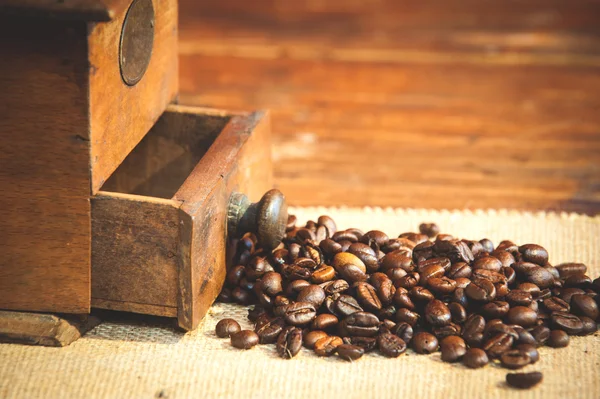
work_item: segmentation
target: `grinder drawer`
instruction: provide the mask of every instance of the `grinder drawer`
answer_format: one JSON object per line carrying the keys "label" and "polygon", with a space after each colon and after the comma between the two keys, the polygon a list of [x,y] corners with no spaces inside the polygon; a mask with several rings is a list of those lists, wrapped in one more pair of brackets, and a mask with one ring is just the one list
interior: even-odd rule
{"label": "grinder drawer", "polygon": [[219,293],[226,275],[227,231],[227,215],[229,199],[234,192],[244,193],[251,199],[257,199],[272,185],[272,174],[268,117],[264,112],[236,113],[175,105],[170,105],[150,131],[128,156],[91,200],[92,216],[92,307],[175,317],[182,329],[194,329]]}

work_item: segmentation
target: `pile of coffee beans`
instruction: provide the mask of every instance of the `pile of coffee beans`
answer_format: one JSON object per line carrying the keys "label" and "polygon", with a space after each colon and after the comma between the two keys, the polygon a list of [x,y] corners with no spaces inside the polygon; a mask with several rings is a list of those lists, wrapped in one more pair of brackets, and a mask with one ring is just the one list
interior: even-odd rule
{"label": "pile of coffee beans", "polygon": [[[290,216],[284,240],[280,246],[272,250],[257,247],[255,235],[247,234],[238,241],[233,266],[228,272],[219,300],[253,306],[247,316],[255,325],[254,331],[242,330],[236,320],[224,319],[217,324],[216,332],[219,337],[230,337],[233,347],[247,350],[258,344],[275,344],[278,355],[289,360],[299,353],[302,346],[311,349],[318,356],[337,356],[342,360],[356,361],[366,353],[375,350],[389,358],[401,356],[410,346],[417,354],[429,354],[440,350],[443,362],[461,362],[468,368],[480,368],[492,361],[508,369],[518,369],[538,361],[538,348],[545,345],[556,348],[568,347],[570,335],[586,335],[596,332],[599,319],[600,278],[593,280],[586,275],[586,266],[580,263],[550,264],[547,249],[535,244],[518,245],[510,241],[502,241],[496,247],[488,238],[477,241],[461,239],[442,233],[437,225],[430,223],[419,225],[419,232],[406,232],[393,239],[381,231],[363,231],[354,228],[338,231],[333,218],[324,215],[297,228],[295,216]],[[542,380],[541,373],[507,375],[507,384],[526,389]]]}

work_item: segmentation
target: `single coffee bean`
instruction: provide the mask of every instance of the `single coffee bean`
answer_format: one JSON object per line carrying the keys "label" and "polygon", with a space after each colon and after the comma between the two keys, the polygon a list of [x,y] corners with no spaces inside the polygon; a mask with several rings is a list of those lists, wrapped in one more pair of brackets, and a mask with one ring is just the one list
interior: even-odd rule
{"label": "single coffee bean", "polygon": [[569,336],[565,331],[559,330],[552,330],[550,333],[549,338],[547,343],[549,347],[560,348],[568,346],[570,340]]}
{"label": "single coffee bean", "polygon": [[385,272],[389,269],[396,268],[401,268],[407,272],[411,272],[414,268],[412,257],[406,253],[406,250],[400,249],[386,254],[381,260],[381,270]]}
{"label": "single coffee bean", "polygon": [[519,344],[514,348],[522,352],[524,352],[528,354],[531,362],[532,364],[537,362],[539,359],[539,354],[537,350],[536,345],[523,344]]}
{"label": "single coffee bean", "polygon": [[361,242],[368,245],[372,242],[374,242],[380,247],[384,246],[388,242],[389,238],[386,234],[380,231],[376,230],[373,230],[366,233],[361,237],[360,242]]}
{"label": "single coffee bean", "polygon": [[445,338],[449,336],[460,336],[462,332],[462,328],[460,325],[451,322],[448,325],[440,327],[436,327],[432,329],[433,334],[440,340]]}
{"label": "single coffee bean", "polygon": [[519,349],[513,349],[503,353],[500,358],[502,366],[509,369],[518,369],[526,366],[532,362],[529,355],[527,352],[518,350]]}
{"label": "single coffee bean", "polygon": [[440,278],[429,278],[428,281],[429,288],[434,294],[443,295],[447,295],[452,293],[456,288],[456,281],[444,276]]}
{"label": "single coffee bean", "polygon": [[508,313],[510,309],[510,305],[506,302],[502,301],[494,301],[487,303],[481,307],[481,311],[484,316],[488,318],[503,318]]}
{"label": "single coffee bean", "polygon": [[489,254],[499,260],[502,263],[503,267],[510,267],[516,263],[516,261],[513,255],[509,252],[503,250],[497,251],[499,250],[495,250]]}
{"label": "single coffee bean", "polygon": [[535,325],[537,317],[537,313],[531,309],[527,307],[521,306],[517,306],[510,309],[507,314],[507,322],[510,324],[516,324],[526,328]]}
{"label": "single coffee bean", "polygon": [[296,327],[288,326],[282,331],[277,340],[276,349],[280,357],[288,359],[292,358],[298,354],[301,348],[302,344],[302,330]]}
{"label": "single coffee bean", "polygon": [[253,306],[255,307],[249,309],[248,312],[248,317],[247,315],[248,320],[252,322],[256,322],[259,317],[264,314],[266,314],[266,310],[263,307],[259,306]]}
{"label": "single coffee bean", "polygon": [[315,343],[314,348],[314,352],[319,356],[330,356],[334,354],[338,346],[343,344],[342,338],[335,336],[328,336],[320,339]]}
{"label": "single coffee bean", "polygon": [[316,342],[320,339],[328,336],[328,334],[323,331],[319,330],[313,330],[304,335],[303,340],[304,346],[309,349],[313,349]]}
{"label": "single coffee bean", "polygon": [[586,275],[572,275],[574,276],[570,276],[565,279],[563,285],[566,287],[571,287],[586,288],[590,286],[591,286],[592,281],[590,277]]}
{"label": "single coffee bean", "polygon": [[315,307],[312,303],[304,302],[296,302],[289,305],[285,308],[285,313],[284,317],[286,322],[291,325],[298,326],[307,324],[311,322],[316,316],[316,311]]}
{"label": "single coffee bean", "polygon": [[438,348],[438,342],[437,338],[433,335],[429,333],[425,332],[420,332],[415,334],[412,340],[412,344],[413,348],[417,353],[422,354],[429,354],[435,352]]}
{"label": "single coffee bean", "polygon": [[326,296],[325,291],[320,286],[316,285],[309,285],[301,290],[297,297],[297,302],[305,302],[310,303],[314,305],[315,309],[317,309],[322,305],[325,300]]}
{"label": "single coffee bean", "polygon": [[556,266],[555,267],[558,271],[561,279],[565,279],[572,276],[582,275],[586,275],[587,268],[585,264],[579,263],[564,263]]}
{"label": "single coffee bean", "polygon": [[473,270],[481,269],[488,270],[496,272],[500,272],[503,266],[502,262],[496,258],[492,256],[488,256],[477,259],[473,264]]}
{"label": "single coffee bean", "polygon": [[334,305],[336,311],[338,315],[345,317],[350,315],[356,312],[363,311],[363,309],[353,297],[349,295],[342,294],[335,302]]}
{"label": "single coffee bean", "polygon": [[418,303],[426,303],[434,299],[435,299],[435,297],[432,292],[427,289],[423,287],[417,286],[418,287],[413,287],[410,291],[409,295],[410,295],[412,300]]}
{"label": "single coffee bean", "polygon": [[481,302],[489,302],[495,299],[496,295],[496,290],[494,285],[491,281],[484,279],[478,279],[480,280],[473,281],[466,287],[465,292],[466,296],[470,299]]}
{"label": "single coffee bean", "polygon": [[548,253],[545,248],[536,244],[526,244],[519,247],[519,251],[524,261],[529,262],[535,263],[541,266],[545,265],[548,261]]}
{"label": "single coffee bean", "polygon": [[572,288],[561,288],[559,297],[567,303],[570,304],[572,297],[573,296],[579,294],[585,294],[585,292],[583,289],[571,287]]}
{"label": "single coffee bean", "polygon": [[340,252],[342,252],[342,245],[330,238],[327,238],[319,243],[319,247],[322,251],[324,255],[327,259],[332,260],[335,255]]}
{"label": "single coffee bean", "polygon": [[326,313],[322,313],[324,314],[317,315],[315,319],[311,322],[311,328],[314,330],[326,330],[335,327],[338,323],[338,318],[334,315]]}
{"label": "single coffee bean", "polygon": [[507,384],[513,387],[520,389],[528,389],[536,385],[541,382],[543,378],[543,374],[540,372],[531,372],[529,373],[510,373],[506,375],[506,380]]}
{"label": "single coffee bean", "polygon": [[[459,287],[451,294],[451,301],[454,302],[458,303],[464,307],[468,307],[469,301],[465,293],[465,288]],[[469,281],[467,285],[470,284],[470,280],[467,281]]]}
{"label": "single coffee bean", "polygon": [[403,277],[397,280],[393,280],[396,288],[406,288],[404,289],[410,290],[419,284],[420,276],[418,273],[414,272],[410,273]]}
{"label": "single coffee bean", "polygon": [[242,330],[238,322],[231,318],[227,318],[219,321],[215,328],[216,335],[220,338],[229,338],[233,334]]}
{"label": "single coffee bean", "polygon": [[267,272],[261,277],[260,282],[261,291],[270,296],[275,296],[283,291],[282,286],[282,277],[280,273],[274,272]]}
{"label": "single coffee bean", "polygon": [[248,330],[242,330],[231,335],[231,343],[235,348],[242,349],[249,349],[255,346],[259,343],[259,337],[254,331]]}
{"label": "single coffee bean", "polygon": [[494,245],[492,241],[486,238],[479,240],[483,247],[486,252],[490,253],[494,251]]}
{"label": "single coffee bean", "polygon": [[[500,333],[504,333],[512,336],[515,341],[519,339],[519,334],[514,328],[509,325],[505,324],[498,320],[500,322],[492,324],[492,321],[488,322],[485,329],[484,334],[488,337],[490,337]],[[520,327],[518,326],[515,325],[515,327]]]}
{"label": "single coffee bean", "polygon": [[553,312],[551,315],[551,321],[553,326],[558,329],[562,330],[566,332],[570,335],[575,335],[581,332],[583,328],[583,324],[581,320],[575,315],[569,313],[563,312]]}
{"label": "single coffee bean", "polygon": [[548,340],[550,336],[550,330],[549,328],[542,325],[533,328],[529,331],[534,338],[538,347],[541,346],[545,345]]}
{"label": "single coffee bean", "polygon": [[412,326],[408,323],[404,322],[400,322],[395,325],[390,331],[394,334],[401,338],[402,340],[408,344],[412,340],[413,336],[413,330]]}
{"label": "single coffee bean", "polygon": [[366,244],[362,243],[353,243],[348,249],[348,253],[352,254],[359,258],[365,265],[367,273],[372,273],[376,272],[379,268],[379,264],[376,252],[370,247]]}
{"label": "single coffee bean", "polygon": [[366,312],[355,312],[344,319],[340,324],[340,332],[345,336],[358,336],[371,337],[376,335],[379,331],[379,319],[374,314]]}
{"label": "single coffee bean", "polygon": [[335,221],[331,217],[326,215],[323,215],[319,217],[317,221],[318,225],[321,225],[327,228],[329,235],[331,236],[337,232],[337,227]]}
{"label": "single coffee bean", "polygon": [[488,364],[489,362],[488,356],[484,350],[477,348],[469,348],[466,352],[463,357],[463,364],[469,368],[475,369],[476,368],[480,368]]}
{"label": "single coffee bean", "polygon": [[355,285],[357,299],[364,309],[374,311],[382,309],[382,304],[379,298],[375,289],[371,284],[364,282],[360,282]]}
{"label": "single coffee bean", "polygon": [[237,287],[232,290],[232,299],[237,303],[242,305],[246,305],[250,304],[251,300],[251,298],[250,293],[246,290],[239,287]]}
{"label": "single coffee bean", "polygon": [[514,341],[513,336],[505,333],[499,333],[486,341],[482,347],[491,358],[498,358],[504,353],[508,351],[511,347]]}
{"label": "single coffee bean", "polygon": [[595,333],[598,329],[596,321],[595,321],[588,317],[584,316],[579,317],[582,323],[582,330],[577,334],[580,335],[587,335]]}
{"label": "single coffee bean", "polygon": [[339,357],[345,360],[349,361],[353,361],[357,360],[361,358],[365,352],[365,349],[361,347],[356,345],[346,344],[342,344],[337,347],[337,353]]}
{"label": "single coffee bean", "polygon": [[530,293],[533,299],[537,299],[539,295],[541,290],[540,289],[537,285],[527,282],[525,282],[520,284],[515,288],[518,290],[524,291]]}
{"label": "single coffee bean", "polygon": [[396,290],[391,279],[385,274],[381,273],[375,273],[370,276],[371,285],[375,288],[377,295],[381,302],[383,306],[392,305],[394,295]]}
{"label": "single coffee bean", "polygon": [[275,343],[282,330],[286,327],[285,322],[282,317],[275,317],[277,318],[262,319],[258,321],[255,327],[255,331],[259,337],[259,342],[262,344],[266,344]]}
{"label": "single coffee bean", "polygon": [[526,277],[528,281],[536,285],[541,289],[547,288],[552,286],[554,282],[554,278],[551,272],[544,268],[539,266],[538,266],[531,269],[526,272]]}
{"label": "single coffee bean", "polygon": [[587,295],[577,294],[572,296],[571,301],[571,305],[572,311],[575,315],[588,317],[593,320],[599,320],[600,311],[596,302],[593,298]]}
{"label": "single coffee bean", "polygon": [[398,323],[405,322],[412,326],[414,326],[418,321],[420,317],[419,313],[410,310],[405,308],[401,308],[399,309],[398,309],[395,316],[396,320]]}
{"label": "single coffee bean", "polygon": [[435,327],[444,326],[450,323],[452,318],[450,310],[442,301],[435,299],[427,304],[424,312],[426,321],[431,325]]}
{"label": "single coffee bean", "polygon": [[316,284],[320,284],[331,281],[335,278],[335,269],[331,266],[324,265],[320,267],[314,271],[311,275],[310,279],[312,283]]}
{"label": "single coffee bean", "polygon": [[451,302],[448,306],[452,316],[452,321],[456,323],[463,323],[466,321],[467,317],[467,312],[465,308],[459,303],[455,302]]}
{"label": "single coffee bean", "polygon": [[364,281],[368,281],[368,275],[364,272],[357,266],[352,264],[345,264],[336,269],[340,277],[347,281],[351,284],[357,282]]}
{"label": "single coffee bean", "polygon": [[477,342],[481,342],[483,338],[483,334],[485,327],[485,319],[481,316],[476,314],[472,314],[466,321],[464,326],[462,335],[466,342],[471,346],[476,346]]}
{"label": "single coffee bean", "polygon": [[570,311],[570,307],[568,303],[561,299],[557,297],[549,297],[551,298],[544,299],[542,303],[547,311],[551,313],[557,311],[565,312],[569,312]]}
{"label": "single coffee bean", "polygon": [[367,352],[369,352],[375,349],[377,345],[377,341],[375,337],[364,337],[357,336],[353,337],[343,337],[344,343],[358,346],[362,348]]}
{"label": "single coffee bean", "polygon": [[440,341],[441,359],[445,362],[455,362],[461,359],[465,354],[467,350],[467,347],[464,341],[461,337],[454,335],[445,338]]}
{"label": "single coffee bean", "polygon": [[332,265],[339,274],[340,272],[340,268],[347,265],[352,265],[356,267],[356,268],[364,273],[367,271],[365,264],[356,256],[351,253],[346,252],[342,252],[335,255],[333,259]]}
{"label": "single coffee bean", "polygon": [[342,279],[337,279],[339,280],[335,280],[327,282],[321,285],[327,295],[340,294],[344,292],[350,288],[350,285],[346,281]]}
{"label": "single coffee bean", "polygon": [[419,225],[419,230],[421,234],[426,234],[429,238],[433,238],[439,234],[440,230],[438,225],[434,223],[423,223]]}
{"label": "single coffee bean", "polygon": [[451,265],[449,269],[446,272],[447,277],[452,279],[465,278],[470,278],[472,274],[472,269],[467,263],[463,262],[459,262]]}
{"label": "single coffee bean", "polygon": [[390,333],[382,334],[377,337],[377,343],[380,353],[387,357],[394,358],[399,356],[405,352],[407,348],[407,344],[399,337]]}

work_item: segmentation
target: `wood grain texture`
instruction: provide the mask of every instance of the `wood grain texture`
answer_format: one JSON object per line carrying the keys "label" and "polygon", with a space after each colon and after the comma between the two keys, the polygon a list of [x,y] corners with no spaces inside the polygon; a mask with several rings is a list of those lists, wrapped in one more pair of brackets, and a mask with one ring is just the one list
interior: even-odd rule
{"label": "wood grain texture", "polygon": [[0,13],[5,13],[16,15],[37,16],[46,18],[51,17],[62,19],[89,21],[108,21],[112,19],[130,4],[131,0],[0,0]]}
{"label": "wood grain texture", "polygon": [[167,106],[176,97],[178,88],[177,61],[177,0],[153,0],[155,16],[154,41],[151,60],[143,78],[134,86],[127,86],[121,78],[118,59],[121,29],[127,9],[122,10],[111,22],[92,25],[89,33],[90,83],[92,193],[96,193],[113,172],[156,122]]}
{"label": "wood grain texture", "polygon": [[238,109],[269,108],[272,112],[275,183],[293,205],[333,205],[450,208],[505,208],[577,211],[592,214],[600,212],[600,64],[600,3],[592,0],[483,2],[475,0],[419,2],[332,0],[258,1],[225,0],[217,3],[180,0],[180,98],[183,103]]}
{"label": "wood grain texture", "polygon": [[[100,307],[108,301],[113,302],[176,308],[178,289],[177,281],[178,271],[179,235],[178,202],[169,200],[123,194],[101,192],[92,198],[92,302],[95,307]],[[112,310],[117,307],[113,303]]]}
{"label": "wood grain texture", "polygon": [[90,306],[90,264],[89,141],[87,100],[88,76],[86,26],[83,22],[62,22],[40,21],[2,16],[0,20],[0,84],[2,91],[0,98],[0,233],[0,309],[78,313],[88,313]]}
{"label": "wood grain texture", "polygon": [[173,199],[182,201],[181,212],[182,262],[180,266],[179,283],[180,289],[178,322],[180,327],[189,330],[196,328],[220,292],[226,273],[228,245],[227,234],[227,211],[229,198],[234,191],[246,193],[251,200],[256,200],[271,187],[272,177],[269,142],[270,129],[268,116],[263,111],[243,116],[239,115],[233,117],[177,193]]}

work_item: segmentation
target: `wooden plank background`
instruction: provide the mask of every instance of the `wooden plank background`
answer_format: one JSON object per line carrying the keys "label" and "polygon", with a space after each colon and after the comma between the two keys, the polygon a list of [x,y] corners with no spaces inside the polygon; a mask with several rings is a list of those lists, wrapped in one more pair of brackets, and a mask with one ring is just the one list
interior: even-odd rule
{"label": "wooden plank background", "polygon": [[600,0],[538,0],[522,1],[442,0],[420,1],[373,0],[219,0],[180,0],[180,103],[234,109],[269,108],[272,112],[275,183],[294,205],[367,205],[445,208],[505,208],[577,211],[592,214],[600,212]]}

